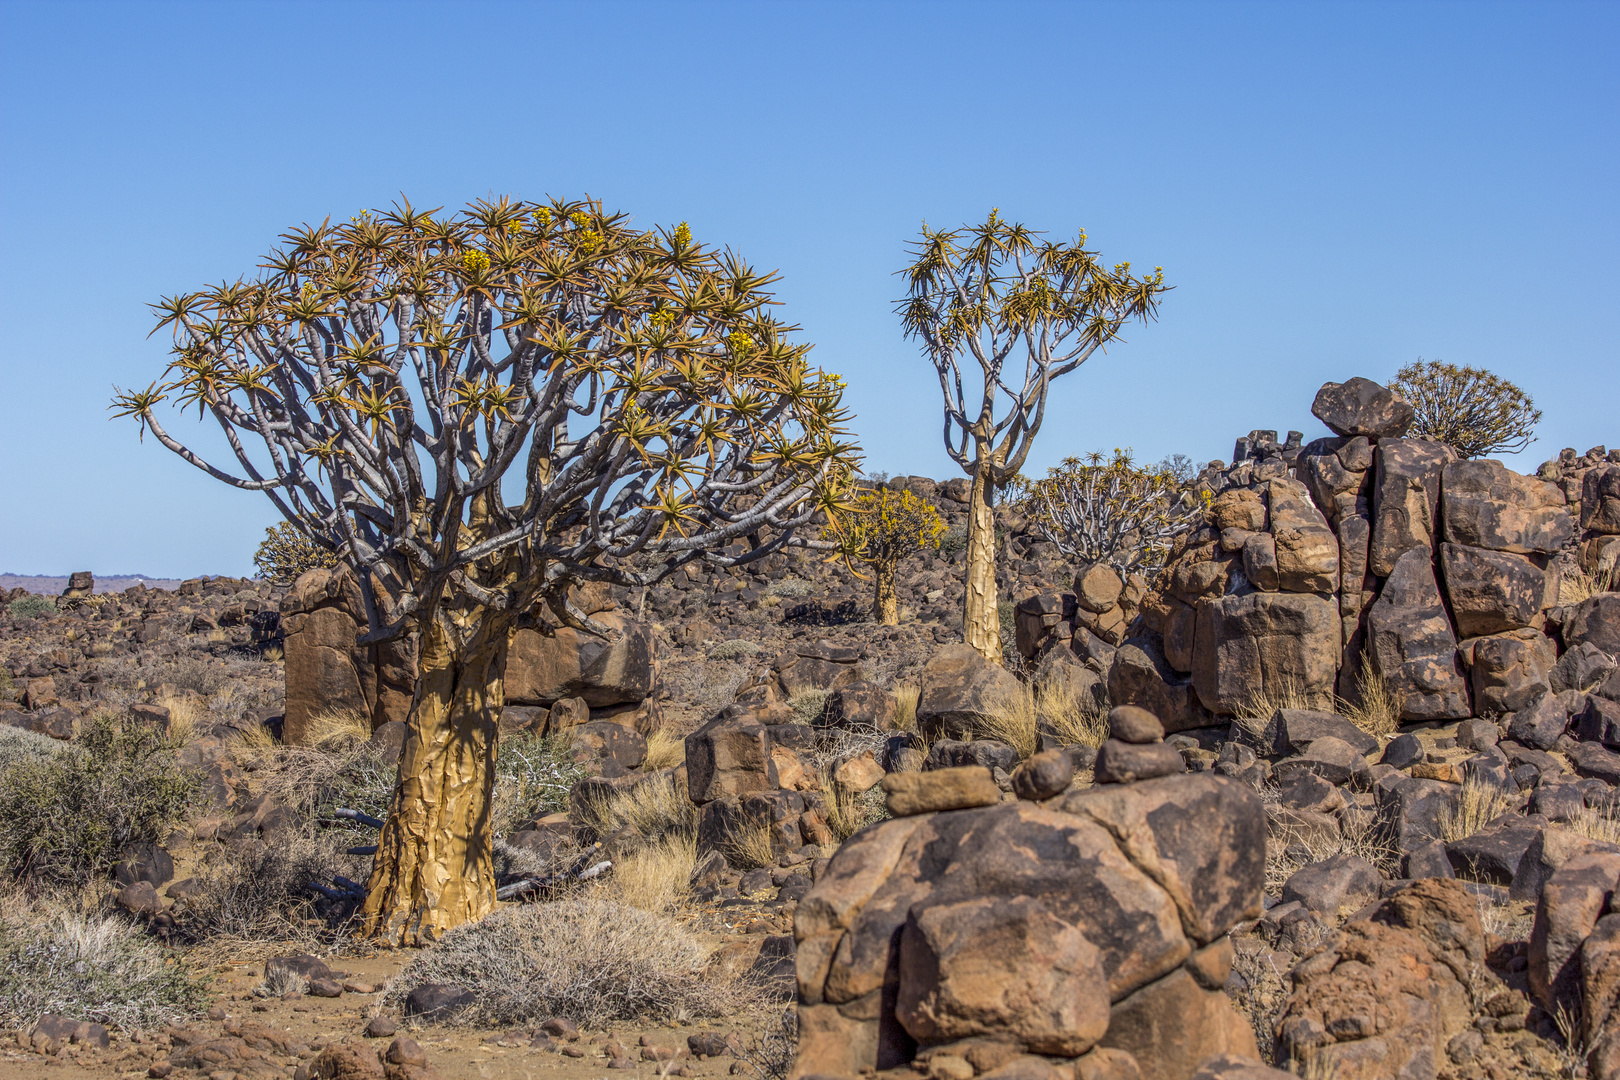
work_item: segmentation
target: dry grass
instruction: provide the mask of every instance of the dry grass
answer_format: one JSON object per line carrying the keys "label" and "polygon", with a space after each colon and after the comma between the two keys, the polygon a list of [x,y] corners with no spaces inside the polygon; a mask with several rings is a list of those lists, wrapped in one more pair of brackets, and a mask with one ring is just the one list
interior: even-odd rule
{"label": "dry grass", "polygon": [[660,913],[674,910],[690,891],[690,881],[697,857],[696,834],[691,831],[672,831],[634,852],[620,857],[611,875],[592,890],[599,899],[615,901],[645,911]]}
{"label": "dry grass", "polygon": [[647,756],[643,767],[648,772],[677,767],[685,762],[684,738],[667,727],[660,727],[647,736]]}
{"label": "dry grass", "polygon": [[1252,937],[1234,940],[1233,972],[1240,978],[1236,982],[1238,989],[1233,995],[1233,1004],[1245,1017],[1253,1029],[1263,1057],[1271,1063],[1275,1042],[1275,1026],[1288,1000],[1290,987],[1286,972],[1279,969],[1272,951],[1263,947],[1259,940]]}
{"label": "dry grass", "polygon": [[1605,811],[1590,807],[1582,807],[1565,827],[1585,838],[1612,844],[1620,845],[1620,820]]}
{"label": "dry grass", "polygon": [[1341,701],[1339,706],[1343,715],[1368,734],[1381,740],[1396,735],[1405,703],[1405,692],[1393,689],[1382,675],[1373,672],[1368,664],[1363,663],[1358,673],[1356,683],[1358,702]]}
{"label": "dry grass", "polygon": [[820,772],[820,784],[825,800],[825,818],[830,829],[840,844],[861,829],[888,816],[886,800],[880,784],[865,792],[857,794],[835,783],[829,770],[823,768]]}
{"label": "dry grass", "polygon": [[294,971],[284,967],[279,967],[272,971],[267,970],[267,975],[260,985],[254,988],[252,992],[255,996],[263,998],[280,998],[290,993],[303,994],[309,992],[309,980]]}
{"label": "dry grass", "polygon": [[1460,840],[1479,832],[1493,819],[1517,808],[1517,800],[1498,786],[1469,777],[1462,785],[1460,797],[1455,804],[1442,813],[1439,821],[1442,839],[1448,842]]}
{"label": "dry grass", "polygon": [[1038,732],[1037,711],[1034,696],[1027,686],[1022,686],[1018,692],[1006,692],[990,705],[995,711],[975,725],[972,737],[1001,741],[1015,748],[1022,759],[1034,754],[1038,746]]}
{"label": "dry grass", "polygon": [[[1341,828],[1339,835],[1327,837],[1281,834],[1268,838],[1265,878],[1265,888],[1268,895],[1279,898],[1284,883],[1298,870],[1342,853],[1363,858],[1391,877],[1399,877],[1400,853],[1387,833],[1373,823],[1361,827]],[[1289,848],[1304,848],[1303,859],[1289,854]]]}
{"label": "dry grass", "polygon": [[794,711],[796,722],[811,725],[819,723],[824,713],[830,692],[819,690],[805,690],[791,696],[786,704]]}
{"label": "dry grass", "polygon": [[350,749],[369,740],[372,733],[371,718],[354,710],[324,710],[312,715],[307,722],[305,734],[307,744],[321,750],[329,752]]}
{"label": "dry grass", "polygon": [[1279,686],[1266,688],[1251,697],[1237,712],[1233,719],[1241,726],[1258,736],[1280,709],[1310,709],[1318,707],[1319,703],[1309,697],[1297,680],[1289,679]]}
{"label": "dry grass", "polygon": [[586,800],[581,807],[581,823],[602,836],[609,836],[625,828],[652,840],[674,833],[696,833],[698,812],[674,777],[662,775],[649,778],[624,791]]}
{"label": "dry grass", "polygon": [[196,697],[190,694],[165,694],[159,696],[154,703],[169,710],[169,717],[167,737],[177,744],[184,744],[191,741],[197,735],[198,723],[204,713]]}
{"label": "dry grass", "polygon": [[748,824],[733,834],[722,850],[727,862],[736,869],[745,870],[768,867],[774,864],[776,856],[770,823],[762,821]]}
{"label": "dry grass", "polygon": [[1090,695],[1078,695],[1067,689],[1048,685],[1037,687],[1034,706],[1038,720],[1065,745],[1101,746],[1108,736],[1107,706]]}
{"label": "dry grass", "polygon": [[227,743],[227,748],[237,759],[258,759],[267,752],[275,749],[279,744],[269,728],[262,724],[256,724],[235,733]]}
{"label": "dry grass", "polygon": [[1616,591],[1616,587],[1620,582],[1620,562],[1610,560],[1604,565],[1600,565],[1595,572],[1590,573],[1577,567],[1568,567],[1560,578],[1558,601],[1561,605],[1577,604],[1600,593]]}
{"label": "dry grass", "polygon": [[891,690],[891,704],[890,724],[893,730],[905,732],[915,731],[917,726],[917,710],[920,699],[921,687],[913,685],[902,685]]}
{"label": "dry grass", "polygon": [[389,986],[384,1001],[397,1009],[414,987],[429,983],[454,984],[472,992],[473,1004],[448,1021],[453,1024],[485,1028],[503,1028],[561,1016],[583,1027],[600,1028],[618,1021],[686,1023],[694,1019],[727,1016],[746,1003],[745,990],[705,980],[706,951],[691,933],[671,918],[595,898],[506,907],[480,921],[449,932],[440,943],[423,951]]}

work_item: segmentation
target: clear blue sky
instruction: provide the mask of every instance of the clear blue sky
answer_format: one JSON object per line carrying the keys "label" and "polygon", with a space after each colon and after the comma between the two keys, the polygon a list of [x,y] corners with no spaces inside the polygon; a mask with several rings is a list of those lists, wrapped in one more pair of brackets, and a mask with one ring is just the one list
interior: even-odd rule
{"label": "clear blue sky", "polygon": [[988,209],[1066,235],[1083,226],[1107,260],[1164,267],[1172,285],[1159,319],[1060,383],[1030,465],[1036,470],[1085,449],[1133,446],[1140,457],[1228,458],[1234,437],[1258,426],[1325,433],[1307,411],[1319,384],[1360,374],[1380,379],[1419,356],[1485,366],[1526,386],[1546,413],[1538,442],[1513,464],[1527,471],[1562,447],[1619,442],[1616,284],[1620,7],[1615,4],[859,3],[54,3],[0,3],[0,572],[243,573],[273,511],[265,499],[219,486],[105,411],[112,385],[146,385],[165,363],[145,305],[162,295],[247,273],[283,228],[409,197],[418,205],[457,204],[492,193],[594,195],[646,225],[689,221],[695,233],[783,271],[784,316],[802,324],[821,365],[844,374],[871,469],[946,477],[936,381],[892,313],[905,246],[920,225],[980,220]]}

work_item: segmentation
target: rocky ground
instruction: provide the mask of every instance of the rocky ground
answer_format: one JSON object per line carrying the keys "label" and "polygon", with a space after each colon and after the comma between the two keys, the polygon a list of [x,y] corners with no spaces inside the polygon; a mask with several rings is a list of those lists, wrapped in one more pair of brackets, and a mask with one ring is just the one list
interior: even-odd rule
{"label": "rocky ground", "polygon": [[[1316,410],[1338,434],[1310,445],[1257,430],[1198,477],[1208,508],[1155,579],[1069,565],[1017,515],[1002,510],[1005,665],[989,666],[959,645],[965,481],[889,480],[938,506],[950,528],[942,548],[901,566],[899,627],[870,621],[868,584],[810,552],[775,555],[745,570],[682,572],[656,587],[584,598],[626,633],[613,645],[529,631],[513,645],[496,790],[501,882],[513,899],[483,930],[416,954],[371,952],[347,933],[372,831],[337,809],[384,813],[413,660],[358,646],[353,582],[320,571],[287,588],[219,578],[105,594],[77,577],[47,603],[14,590],[0,619],[0,769],[93,742],[105,721],[168,735],[172,762],[200,784],[183,820],[71,879],[26,866],[5,914],[8,942],[92,916],[209,982],[159,1022],[112,1021],[105,1030],[41,1018],[90,1008],[82,1001],[18,1011],[0,1075],[353,1076],[506,1076],[596,1071],[1070,1080],[1276,1075],[1203,1059],[1216,1050],[1334,1077],[1620,1076],[1620,1040],[1607,1023],[1620,995],[1620,914],[1620,604],[1612,569],[1620,544],[1620,461],[1568,451],[1528,478],[1404,436],[1399,408],[1381,387],[1325,386]],[[533,972],[607,971],[609,951],[663,996],[628,1007],[537,985]],[[803,1030],[796,1062],[778,1016],[796,993]],[[652,961],[608,930],[617,923],[664,950]]]}

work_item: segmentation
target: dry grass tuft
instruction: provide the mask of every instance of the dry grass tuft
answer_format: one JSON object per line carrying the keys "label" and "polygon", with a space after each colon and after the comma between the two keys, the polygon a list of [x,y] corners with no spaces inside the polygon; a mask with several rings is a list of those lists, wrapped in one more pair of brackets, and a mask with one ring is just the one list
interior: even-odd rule
{"label": "dry grass tuft", "polygon": [[370,717],[353,710],[325,710],[310,716],[306,728],[306,738],[308,745],[327,752],[348,750],[369,740],[372,733]]}
{"label": "dry grass tuft", "polygon": [[698,811],[673,775],[665,774],[643,780],[627,790],[588,799],[581,806],[581,823],[601,836],[609,836],[627,827],[637,834],[654,840],[670,833],[697,833]]}
{"label": "dry grass tuft", "polygon": [[583,1027],[600,1028],[617,1021],[686,1023],[694,1019],[727,1016],[744,1003],[743,990],[704,979],[706,951],[684,927],[668,917],[594,898],[504,908],[480,921],[449,932],[440,943],[425,950],[391,983],[384,1000],[397,1009],[412,988],[432,982],[462,986],[473,994],[473,1004],[448,1022],[477,1028],[502,1028],[560,1016]]}
{"label": "dry grass tuft", "polygon": [[994,714],[978,722],[973,732],[975,738],[998,740],[1014,747],[1023,759],[1035,753],[1038,746],[1037,711],[1034,696],[1026,685],[1017,692],[1007,692],[990,704]]}
{"label": "dry grass tuft", "polygon": [[1100,746],[1108,738],[1107,705],[1088,694],[1075,694],[1071,689],[1050,685],[1043,685],[1036,688],[1034,707],[1039,722],[1053,733],[1063,745]]}
{"label": "dry grass tuft", "polygon": [[1593,807],[1582,807],[1565,826],[1582,837],[1602,842],[1620,845],[1620,821],[1610,813]]}
{"label": "dry grass tuft", "polygon": [[1367,734],[1383,740],[1396,734],[1405,703],[1405,693],[1392,688],[1385,677],[1372,671],[1369,665],[1363,663],[1356,680],[1358,702],[1340,701],[1339,706],[1342,714]]}
{"label": "dry grass tuft", "polygon": [[[1400,853],[1387,833],[1375,824],[1342,827],[1339,835],[1328,837],[1279,833],[1268,838],[1265,880],[1266,893],[1274,897],[1280,896],[1283,884],[1299,869],[1342,853],[1363,858],[1391,877],[1399,877]],[[1304,856],[1290,854],[1290,847]],[[1274,799],[1274,790],[1267,793]]]}
{"label": "dry grass tuft", "polygon": [[168,739],[178,745],[183,745],[195,738],[203,710],[199,705],[197,698],[190,694],[163,694],[156,699],[156,704],[169,710]]}
{"label": "dry grass tuft", "polygon": [[1237,712],[1233,720],[1252,733],[1260,734],[1280,709],[1315,709],[1323,704],[1306,694],[1302,685],[1295,679],[1288,679],[1278,686],[1266,687],[1249,699]]}
{"label": "dry grass tuft", "polygon": [[[1577,567],[1567,568],[1561,577],[1559,585],[1558,602],[1562,605],[1576,604],[1586,600],[1597,594],[1615,591],[1620,582],[1620,561],[1610,560],[1590,573]],[[1611,546],[1610,551],[1616,550]]]}
{"label": "dry grass tuft", "polygon": [[728,863],[735,868],[745,870],[768,867],[774,864],[776,857],[770,823],[761,821],[746,826],[734,833],[722,851]]}
{"label": "dry grass tuft", "polygon": [[227,748],[238,760],[259,758],[279,745],[269,727],[262,724],[255,724],[235,733],[227,742]]}
{"label": "dry grass tuft", "polygon": [[1479,832],[1493,819],[1517,808],[1517,800],[1498,786],[1469,777],[1463,784],[1459,800],[1440,815],[1441,838],[1448,842],[1460,840]]}
{"label": "dry grass tuft", "polygon": [[824,794],[826,822],[840,844],[859,830],[888,816],[886,800],[880,784],[862,793],[855,793],[834,782],[828,769],[823,768],[819,773],[821,790]]}
{"label": "dry grass tuft", "polygon": [[920,699],[920,686],[904,685],[891,689],[892,707],[890,718],[891,727],[897,731],[908,732],[915,731],[917,726],[917,710]]}
{"label": "dry grass tuft", "polygon": [[620,857],[611,874],[592,890],[599,899],[614,901],[645,911],[660,913],[673,910],[690,891],[690,881],[697,857],[696,834],[691,831],[671,831],[644,847]]}
{"label": "dry grass tuft", "polygon": [[1263,1057],[1270,1061],[1275,1047],[1275,1025],[1280,1018],[1292,988],[1287,973],[1278,967],[1274,954],[1254,936],[1241,939],[1234,939],[1233,972],[1238,977],[1231,982],[1237,989],[1233,996],[1233,1004],[1245,1017],[1253,1029]]}
{"label": "dry grass tuft", "polygon": [[684,738],[669,728],[660,726],[647,736],[647,756],[643,767],[648,772],[677,767],[685,762]]}

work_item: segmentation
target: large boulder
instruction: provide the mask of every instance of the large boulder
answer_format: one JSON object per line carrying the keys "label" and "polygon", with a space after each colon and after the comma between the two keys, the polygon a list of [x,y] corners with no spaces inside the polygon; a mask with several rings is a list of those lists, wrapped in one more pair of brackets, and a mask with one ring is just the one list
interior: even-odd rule
{"label": "large boulder", "polygon": [[1414,413],[1412,406],[1394,392],[1368,379],[1356,377],[1342,383],[1326,382],[1317,393],[1311,408],[1312,413],[1339,436],[1366,436],[1370,438],[1389,438],[1403,436],[1413,423]]}
{"label": "large boulder", "polygon": [[1339,549],[1337,537],[1324,516],[1296,481],[1273,481],[1268,486],[1270,532],[1275,552],[1276,588],[1286,592],[1334,593],[1339,589]]}
{"label": "large boulder", "polygon": [[357,578],[347,566],[309,570],[296,579],[280,603],[280,619],[284,634],[285,706],[282,736],[287,743],[307,742],[311,719],[322,713],[351,713],[368,718],[373,728],[407,718],[414,691],[416,663],[414,642],[407,638],[370,646],[356,644],[367,625],[365,606]]}
{"label": "large boulder", "polygon": [[522,628],[513,634],[506,667],[505,700],[511,704],[548,706],[563,699],[581,698],[592,708],[640,702],[651,696],[657,681],[656,637],[651,626],[609,612],[593,615],[596,620],[620,632],[617,640],[609,641],[562,626],[548,633]]}
{"label": "large boulder", "polygon": [[1466,460],[1447,463],[1441,472],[1445,539],[1454,543],[1516,554],[1555,553],[1573,537],[1574,524],[1561,491],[1550,481],[1519,475],[1494,460]]}
{"label": "large boulder", "polygon": [[970,646],[959,644],[940,649],[923,669],[916,717],[919,732],[930,741],[940,738],[972,739],[992,721],[1016,706],[1025,691],[1023,685],[1010,672],[986,660]]}
{"label": "large boulder", "polygon": [[1340,653],[1340,628],[1337,607],[1330,599],[1311,593],[1260,593],[1236,594],[1198,601],[1192,679],[1201,703],[1213,713],[1232,715],[1262,699],[1274,699],[1295,689],[1310,703],[1323,706],[1331,704]]}
{"label": "large boulder", "polygon": [[1109,701],[1116,705],[1134,705],[1153,713],[1171,733],[1208,726],[1214,720],[1200,701],[1190,678],[1175,671],[1151,636],[1129,640],[1117,650],[1108,671],[1107,691]]}
{"label": "large boulder", "polygon": [[1377,601],[1370,607],[1367,617],[1367,647],[1373,670],[1384,678],[1392,690],[1404,696],[1403,720],[1418,721],[1465,718],[1472,715],[1466,684],[1457,651],[1457,640],[1440,597],[1427,547],[1414,547],[1402,554],[1390,574]]}
{"label": "large boulder", "polygon": [[1397,439],[1378,443],[1375,454],[1374,519],[1369,555],[1371,573],[1381,577],[1389,575],[1400,555],[1415,548],[1431,551],[1434,545],[1443,468],[1456,458],[1454,452],[1444,444],[1423,439]]}
{"label": "large boulder", "polygon": [[1563,638],[1566,649],[1573,649],[1588,642],[1610,656],[1620,654],[1620,591],[1596,594],[1570,609],[1564,621]]}
{"label": "large boulder", "polygon": [[1581,489],[1580,522],[1582,528],[1591,532],[1605,535],[1620,534],[1620,465],[1604,464],[1589,469],[1582,478]]}
{"label": "large boulder", "polygon": [[813,643],[798,644],[777,658],[772,667],[780,698],[787,700],[806,692],[830,692],[864,681],[864,673],[860,666],[861,650],[855,647],[834,645],[824,640]]}
{"label": "large boulder", "polygon": [[1547,580],[1545,572],[1527,556],[1449,543],[1441,543],[1441,565],[1458,635],[1464,638],[1495,634],[1531,625],[1546,605]]}
{"label": "large boulder", "polygon": [[768,728],[749,715],[730,717],[722,715],[701,726],[685,739],[685,759],[690,799],[700,805],[719,798],[739,796],[776,789],[779,784]]}
{"label": "large boulder", "polygon": [[[1255,1055],[1247,1027],[1210,981],[1223,980],[1231,962],[1225,931],[1260,911],[1265,851],[1264,812],[1252,789],[1222,776],[1199,774],[1069,793],[1045,805],[1024,801],[893,819],[867,828],[842,845],[794,915],[801,1038],[790,1077],[892,1068],[913,1060],[920,1046],[960,1040],[1003,1050],[1002,1062],[1033,1053],[1073,1059],[1099,1040],[1126,1049],[1140,1061],[1161,1063],[1152,1076],[1190,1077],[1205,1058],[1222,1051]],[[1164,1024],[1164,1008],[1173,1005],[1182,1024]],[[1129,1057],[1092,1051],[1092,1063]]]}
{"label": "large boulder", "polygon": [[1463,655],[1468,668],[1475,709],[1482,713],[1505,714],[1516,713],[1546,693],[1556,654],[1553,642],[1539,631],[1521,630],[1515,632],[1478,638],[1468,643]]}

